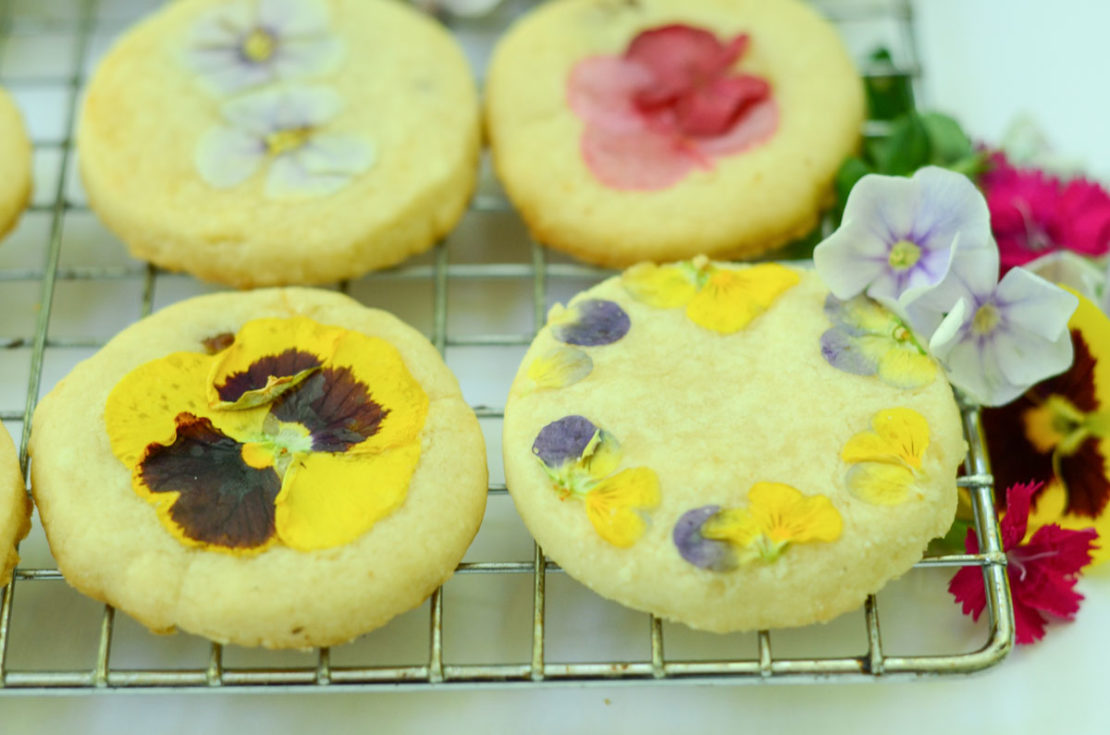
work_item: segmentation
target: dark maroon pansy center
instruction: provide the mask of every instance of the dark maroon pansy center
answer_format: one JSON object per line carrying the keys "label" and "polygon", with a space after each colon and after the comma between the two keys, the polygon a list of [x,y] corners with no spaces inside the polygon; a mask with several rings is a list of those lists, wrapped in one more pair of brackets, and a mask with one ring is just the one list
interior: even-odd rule
{"label": "dark maroon pansy center", "polygon": [[301,424],[311,433],[314,451],[342,452],[376,434],[380,429],[382,422],[389,414],[389,410],[373,400],[367,387],[355,378],[352,371],[345,367],[325,368],[310,376],[295,388],[279,397],[271,406],[271,414],[282,421]]}
{"label": "dark maroon pansy center", "polygon": [[218,383],[215,387],[220,398],[224,402],[233,403],[241,398],[245,393],[266,387],[271,377],[278,378],[288,378],[308,370],[320,367],[322,363],[319,357],[311,353],[291,348],[275,355],[267,355],[252,363],[247,370],[229,375],[222,384]]}

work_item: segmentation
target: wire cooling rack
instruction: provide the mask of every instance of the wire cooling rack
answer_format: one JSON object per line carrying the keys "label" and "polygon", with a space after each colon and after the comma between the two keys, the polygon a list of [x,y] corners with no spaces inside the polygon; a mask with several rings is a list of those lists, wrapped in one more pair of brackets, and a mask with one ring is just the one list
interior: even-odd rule
{"label": "wire cooling rack", "polygon": [[[459,229],[430,253],[395,269],[335,286],[366,303],[391,309],[426,333],[457,373],[492,448],[489,511],[477,540],[453,578],[421,607],[349,645],[300,653],[256,651],[209,643],[191,635],[157,636],[68,588],[54,566],[38,523],[22,547],[23,561],[0,599],[0,694],[138,690],[292,691],[603,682],[688,681],[715,682],[864,680],[969,673],[998,663],[1011,648],[1013,619],[992,497],[992,482],[977,411],[963,410],[970,452],[959,483],[969,494],[982,553],[926,557],[905,577],[867,601],[862,613],[843,615],[831,624],[795,630],[721,636],[699,633],[608,603],[570,580],[530,540],[513,511],[499,470],[500,405],[524,349],[541,326],[548,306],[609,275],[606,271],[579,265],[530,241],[487,169],[474,202]],[[21,466],[26,472],[29,419],[42,392],[117,330],[153,309],[213,287],[131,260],[88,210],[74,171],[73,133],[83,85],[96,58],[122,29],[158,4],[157,0],[0,0],[0,82],[16,97],[29,121],[35,146],[36,194],[24,221],[0,251],[0,417],[19,440]],[[910,0],[824,0],[818,8],[836,23],[868,76],[901,75],[920,81]],[[509,1],[489,19],[446,20],[480,71],[498,31],[529,3]],[[943,588],[951,567],[981,567],[988,609],[977,626],[960,615]],[[867,51],[881,44],[893,50],[895,67],[863,63]],[[869,121],[865,134],[881,133],[883,124]]]}

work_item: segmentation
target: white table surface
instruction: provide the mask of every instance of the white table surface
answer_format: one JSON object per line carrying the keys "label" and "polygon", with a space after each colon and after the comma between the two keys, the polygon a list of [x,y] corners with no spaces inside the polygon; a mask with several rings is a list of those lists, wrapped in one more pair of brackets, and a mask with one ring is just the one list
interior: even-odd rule
{"label": "white table surface", "polygon": [[[838,733],[843,732],[958,733],[1110,733],[1110,715],[1101,698],[1107,690],[1102,668],[1110,654],[1110,569],[1101,569],[1083,579],[1078,587],[1087,597],[1076,623],[1051,626],[1043,643],[1018,649],[997,668],[969,678],[851,685],[731,686],[651,685],[500,690],[343,694],[269,695],[210,694],[0,697],[0,733],[61,732],[103,733],[348,732],[714,732]],[[1110,103],[1110,55],[1104,41],[1110,25],[1110,3],[1094,0],[1039,2],[1032,0],[916,0],[919,42],[925,61],[927,98],[935,107],[956,114],[974,135],[996,141],[1010,120],[1020,112],[1033,113],[1062,152],[1084,158],[1104,180],[1110,179],[1110,147],[1105,140]]]}

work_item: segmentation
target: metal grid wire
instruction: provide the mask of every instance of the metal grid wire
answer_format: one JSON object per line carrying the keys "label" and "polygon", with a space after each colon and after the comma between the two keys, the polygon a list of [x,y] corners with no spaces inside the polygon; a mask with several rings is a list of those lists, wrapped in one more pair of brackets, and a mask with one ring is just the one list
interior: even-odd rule
{"label": "metal grid wire", "polygon": [[[982,553],[927,557],[916,568],[977,566],[982,569],[987,601],[988,640],[976,650],[936,655],[896,656],[884,653],[877,599],[869,596],[863,612],[868,648],[861,656],[785,657],[773,655],[773,633],[759,631],[756,656],[713,660],[675,660],[665,655],[663,622],[646,614],[644,630],[650,641],[650,656],[640,660],[611,660],[582,663],[551,662],[545,649],[546,577],[560,570],[534,545],[533,559],[463,562],[456,571],[464,575],[523,575],[531,578],[530,657],[508,664],[453,664],[444,660],[444,606],[442,588],[430,597],[426,661],[407,666],[333,665],[329,648],[316,650],[314,665],[237,668],[223,665],[224,647],[211,643],[206,666],[176,668],[123,668],[113,665],[114,609],[105,605],[100,618],[95,663],[91,668],[44,670],[38,667],[14,668],[9,664],[13,612],[25,587],[62,579],[55,568],[19,568],[0,598],[0,693],[182,689],[240,691],[327,690],[571,682],[683,681],[724,682],[850,680],[970,673],[998,663],[1011,648],[1013,622],[1003,554],[993,509],[992,482],[977,410],[964,408],[963,419],[970,450],[959,485],[969,492]],[[5,83],[16,90],[21,83],[47,84],[65,92],[63,140],[37,143],[36,149],[54,148],[57,152],[57,183],[50,202],[30,208],[50,217],[42,268],[0,268],[0,294],[16,282],[39,284],[38,307],[33,334],[0,335],[0,350],[30,347],[30,371],[23,411],[0,411],[0,420],[21,421],[20,464],[26,475],[30,419],[39,396],[46,350],[54,348],[99,348],[101,340],[48,337],[57,284],[74,281],[120,282],[124,279],[142,279],[140,314],[150,314],[157,285],[178,276],[147,266],[60,266],[62,235],[67,213],[86,209],[66,197],[74,153],[72,135],[92,29],[103,0],[79,0],[58,16],[34,27],[13,27],[13,0],[5,0],[0,19],[0,49],[11,34],[29,35],[57,30],[76,33],[73,71],[63,78],[5,78]],[[549,262],[551,254],[532,241],[530,263],[449,263],[447,246],[438,244],[429,263],[369,275],[367,279],[431,283],[433,296],[431,340],[443,355],[448,347],[526,346],[543,323],[549,283],[562,279],[595,279],[609,275],[606,271],[564,262]],[[532,311],[532,333],[523,334],[453,335],[448,328],[448,290],[454,284],[473,279],[531,279],[531,303],[515,305]],[[909,0],[895,0],[878,8],[853,5],[846,9],[821,8],[836,23],[881,15],[898,24],[907,50],[897,72],[920,81]],[[479,195],[471,206],[479,212],[510,210],[501,196]],[[502,409],[483,405],[473,406],[481,419],[501,420]],[[882,133],[882,123],[869,122],[865,134]],[[864,75],[888,75],[889,68],[863,69]],[[491,484],[490,495],[505,494],[504,484]]]}

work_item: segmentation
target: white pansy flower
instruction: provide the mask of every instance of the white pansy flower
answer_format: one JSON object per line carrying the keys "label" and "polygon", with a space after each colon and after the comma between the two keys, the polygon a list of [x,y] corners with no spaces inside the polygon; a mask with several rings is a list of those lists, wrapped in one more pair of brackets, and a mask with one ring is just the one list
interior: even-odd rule
{"label": "white pansy flower", "polygon": [[317,87],[293,87],[282,89],[270,89],[240,97],[224,104],[221,112],[227,124],[212,129],[201,138],[195,152],[196,165],[203,180],[217,188],[232,188],[244,182],[266,167],[265,194],[270,197],[322,196],[333,193],[347,185],[352,178],[369,170],[375,162],[375,150],[369,141],[350,135],[327,132],[324,128],[342,109],[342,99],[332,89]]}
{"label": "white pansy flower", "polygon": [[201,17],[194,26],[185,54],[186,64],[218,92],[228,94],[278,81],[322,74],[334,68],[342,58],[345,46],[330,32],[328,7],[320,0],[235,0],[219,6]]}

